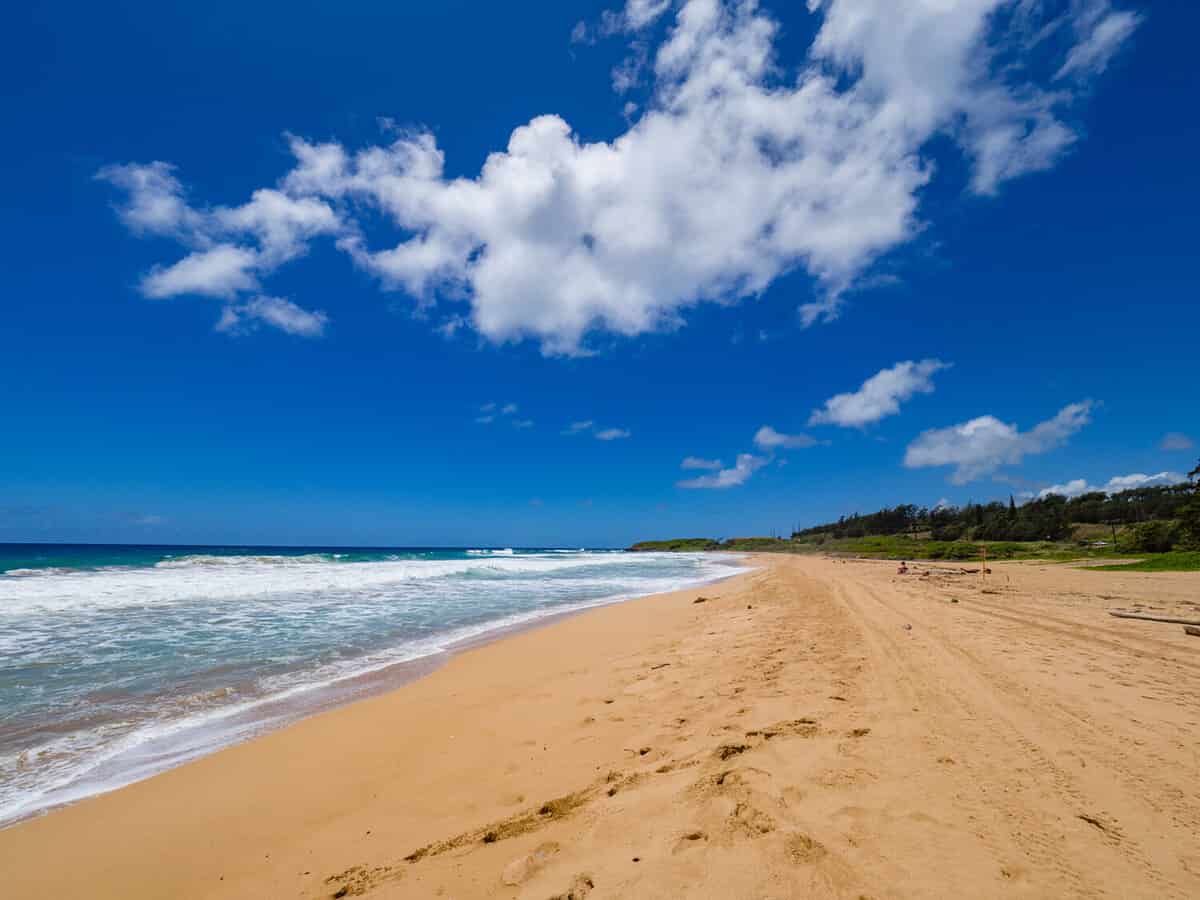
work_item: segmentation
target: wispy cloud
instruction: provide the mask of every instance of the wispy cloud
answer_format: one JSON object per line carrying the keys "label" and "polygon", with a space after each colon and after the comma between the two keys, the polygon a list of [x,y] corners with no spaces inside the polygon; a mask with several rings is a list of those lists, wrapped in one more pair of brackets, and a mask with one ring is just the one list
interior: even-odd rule
{"label": "wispy cloud", "polygon": [[672,5],[672,0],[628,0],[620,12],[606,10],[602,13],[598,23],[590,23],[581,19],[573,28],[570,37],[571,42],[577,44],[594,44],[601,39],[624,33],[631,34],[645,29],[666,13]]}
{"label": "wispy cloud", "polygon": [[513,418],[519,410],[518,404],[511,402],[502,404],[495,402],[486,402],[479,407],[479,414],[474,420],[480,424],[491,424],[507,418],[515,428],[521,429],[530,428],[535,424],[533,420]]}
{"label": "wispy cloud", "polygon": [[1041,422],[1025,433],[1014,424],[1005,423],[991,415],[982,416],[961,424],[924,432],[907,447],[903,465],[910,468],[954,466],[951,483],[963,484],[995,472],[1003,466],[1019,464],[1025,456],[1040,454],[1059,446],[1090,422],[1093,402],[1089,400],[1067,405],[1051,419]]}
{"label": "wispy cloud", "polygon": [[284,298],[259,296],[243,303],[226,306],[215,328],[219,331],[231,334],[247,334],[264,325],[280,330],[291,335],[308,338],[323,337],[329,317],[323,312],[306,310]]}
{"label": "wispy cloud", "polygon": [[561,432],[569,436],[585,434],[589,434],[596,439],[602,441],[614,441],[631,437],[631,431],[625,428],[613,427],[599,428],[593,420],[581,420],[572,423]]}
{"label": "wispy cloud", "polygon": [[725,468],[710,474],[677,482],[678,487],[686,489],[725,489],[743,485],[759,469],[766,465],[771,459],[748,453],[738,454],[735,465],[730,468]]}
{"label": "wispy cloud", "polygon": [[1190,437],[1185,434],[1177,432],[1171,432],[1164,435],[1159,448],[1166,451],[1184,451],[1193,449],[1195,445],[1194,441]]}
{"label": "wispy cloud", "polygon": [[820,442],[806,434],[785,434],[777,431],[772,427],[764,425],[754,435],[753,442],[760,449],[769,451],[779,449],[799,449],[811,447]]}
{"label": "wispy cloud", "polygon": [[808,435],[782,433],[769,426],[764,425],[754,434],[753,443],[765,455],[757,455],[753,453],[741,453],[736,458],[734,466],[726,468],[721,460],[692,456],[685,457],[681,464],[681,469],[706,471],[710,474],[677,482],[678,487],[692,489],[721,489],[742,485],[758,470],[774,461],[780,467],[787,465],[787,459],[776,459],[775,451],[810,447],[821,443]]}
{"label": "wispy cloud", "polygon": [[938,371],[949,368],[949,364],[933,358],[919,361],[904,361],[877,373],[866,380],[857,391],[835,395],[826,401],[823,408],[813,412],[809,420],[809,425],[831,424],[843,427],[863,427],[899,412],[900,404],[918,393],[932,393],[934,388],[931,378]]}
{"label": "wispy cloud", "polygon": [[594,436],[597,440],[604,441],[610,441],[630,438],[631,434],[629,430],[621,428],[606,428],[606,429],[595,431]]}
{"label": "wispy cloud", "polygon": [[1143,17],[1130,11],[1107,11],[1109,4],[1106,0],[1090,3],[1091,9],[1075,21],[1078,42],[1070,50],[1065,61],[1056,74],[1055,78],[1094,76],[1103,72],[1113,57],[1141,23]]}

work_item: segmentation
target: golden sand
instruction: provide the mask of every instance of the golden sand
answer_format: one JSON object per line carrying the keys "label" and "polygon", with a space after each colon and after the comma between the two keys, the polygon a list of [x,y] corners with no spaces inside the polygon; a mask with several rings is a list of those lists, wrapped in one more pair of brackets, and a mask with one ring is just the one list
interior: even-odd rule
{"label": "golden sand", "polygon": [[1107,608],[1140,606],[1169,613],[1200,613],[1200,575],[1092,572],[1041,564],[997,565],[987,585],[947,564],[898,576],[895,564],[772,557],[755,560],[763,568],[718,585],[604,608],[462,653],[428,677],[378,697],[324,714],[145,781],[0,832],[0,896],[65,898],[316,897],[574,898],[1197,897],[1200,893],[1200,643],[1177,626],[1108,617]]}

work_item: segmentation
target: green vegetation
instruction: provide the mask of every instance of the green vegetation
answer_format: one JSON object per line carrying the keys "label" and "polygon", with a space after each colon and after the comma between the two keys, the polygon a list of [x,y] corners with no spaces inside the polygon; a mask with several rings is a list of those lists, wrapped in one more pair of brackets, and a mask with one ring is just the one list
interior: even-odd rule
{"label": "green vegetation", "polygon": [[988,560],[1010,560],[1037,559],[1055,561],[1120,558],[1118,549],[1111,545],[1101,547],[1085,546],[1068,542],[957,541],[949,542],[905,535],[889,535],[858,538],[828,539],[822,542],[792,541],[790,549],[794,552],[823,552],[835,555],[904,560],[914,559],[964,561],[981,561],[985,548]]}
{"label": "green vegetation", "polygon": [[727,539],[721,543],[719,549],[726,551],[741,552],[754,552],[789,551],[793,549],[792,543],[786,540],[772,537],[742,537]]}
{"label": "green vegetation", "polygon": [[[1018,506],[1010,496],[1009,503],[967,504],[962,507],[941,506],[931,509],[905,504],[864,515],[857,514],[794,532],[793,540],[808,540],[823,536],[830,538],[849,538],[927,532],[934,541],[1065,541],[1081,525],[1108,527],[1112,541],[1119,526],[1180,518],[1197,503],[1195,484],[1132,489],[1109,495],[1102,492],[1093,492],[1069,499],[1058,495],[1049,495]],[[1200,520],[1200,508],[1194,514]]]}
{"label": "green vegetation", "polygon": [[1151,556],[1137,562],[1092,567],[1101,571],[1143,571],[1148,572],[1171,571],[1200,571],[1200,551],[1174,551]]}
{"label": "green vegetation", "polygon": [[682,539],[644,541],[636,543],[629,548],[630,551],[641,552],[697,552],[720,549],[719,542],[706,538],[686,538]]}
{"label": "green vegetation", "polygon": [[790,541],[772,537],[745,537],[743,538],[732,538],[721,541],[705,538],[692,538],[638,542],[630,547],[629,551],[640,552],[691,552],[714,551],[737,552],[784,552],[797,550],[796,546]]}
{"label": "green vegetation", "polygon": [[1170,551],[1181,542],[1181,529],[1178,523],[1171,521],[1152,521],[1131,526],[1118,535],[1117,546],[1122,552],[1131,553],[1145,552],[1152,553],[1164,553]]}
{"label": "green vegetation", "polygon": [[856,514],[832,522],[795,531],[788,540],[771,537],[748,537],[719,540],[700,538],[635,543],[632,550],[824,553],[878,558],[980,561],[985,551],[989,560],[1030,559],[1061,561],[1088,559],[1118,559],[1132,555],[1145,558],[1136,564],[1099,569],[1124,568],[1146,571],[1200,569],[1200,463],[1185,484],[1134,489],[1111,494],[1094,492],[1071,498],[1051,494],[1018,506],[1011,496],[1008,502],[932,508],[901,505],[864,515]]}

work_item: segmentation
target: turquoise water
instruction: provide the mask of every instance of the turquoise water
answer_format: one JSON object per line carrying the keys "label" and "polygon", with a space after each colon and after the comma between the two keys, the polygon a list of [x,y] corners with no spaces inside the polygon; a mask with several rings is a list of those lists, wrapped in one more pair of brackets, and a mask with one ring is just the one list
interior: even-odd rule
{"label": "turquoise water", "polygon": [[697,556],[558,549],[441,549],[0,545],[0,822],[9,821],[134,780],[381,685],[365,677],[402,663],[435,657],[457,644],[555,614],[713,580],[736,572],[736,561]]}

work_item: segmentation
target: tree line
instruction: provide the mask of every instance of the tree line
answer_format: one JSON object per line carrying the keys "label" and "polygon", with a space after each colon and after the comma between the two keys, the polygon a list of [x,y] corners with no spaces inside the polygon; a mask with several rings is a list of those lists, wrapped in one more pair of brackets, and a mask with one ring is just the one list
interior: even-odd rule
{"label": "tree line", "polygon": [[1069,498],[1054,493],[1019,505],[1011,495],[1008,502],[927,507],[907,503],[870,513],[844,516],[838,520],[795,531],[792,540],[809,540],[823,536],[838,539],[926,532],[936,541],[982,540],[997,541],[1062,541],[1069,538],[1076,524],[1098,524],[1111,526],[1114,540],[1120,535],[1123,548],[1138,551],[1169,550],[1176,546],[1200,546],[1200,462],[1184,484],[1138,488],[1112,493],[1096,491]]}

